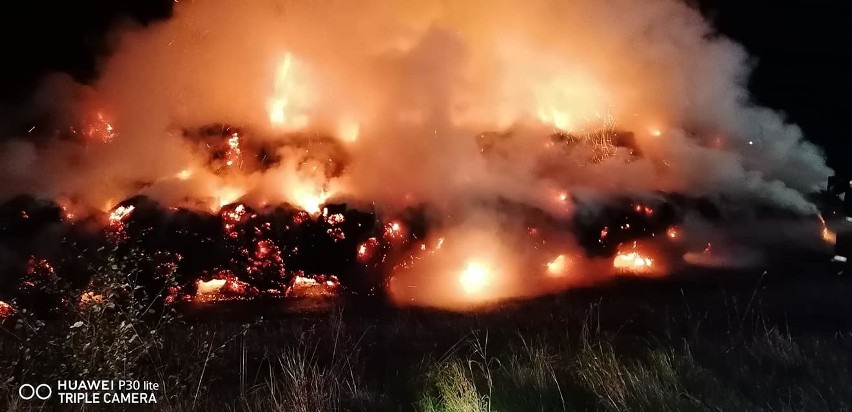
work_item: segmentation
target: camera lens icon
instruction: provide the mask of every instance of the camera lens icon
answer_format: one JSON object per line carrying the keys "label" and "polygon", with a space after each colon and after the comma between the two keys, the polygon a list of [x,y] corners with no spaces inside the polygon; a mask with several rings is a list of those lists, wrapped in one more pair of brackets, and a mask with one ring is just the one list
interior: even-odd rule
{"label": "camera lens icon", "polygon": [[40,400],[45,400],[49,399],[52,395],[52,388],[47,384],[40,384],[36,386],[29,384],[24,384],[19,387],[18,392],[20,398],[24,400],[30,400],[34,398],[34,397]]}

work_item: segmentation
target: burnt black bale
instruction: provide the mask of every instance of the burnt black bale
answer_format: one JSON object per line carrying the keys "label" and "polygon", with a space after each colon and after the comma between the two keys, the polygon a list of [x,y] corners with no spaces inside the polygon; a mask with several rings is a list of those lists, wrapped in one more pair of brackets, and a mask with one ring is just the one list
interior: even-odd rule
{"label": "burnt black bale", "polygon": [[22,195],[11,199],[0,205],[0,242],[5,243],[10,247],[22,250],[31,248],[37,234],[42,232],[51,226],[63,223],[63,211],[55,202],[38,199],[28,195]]}
{"label": "burnt black bale", "polygon": [[58,243],[68,225],[63,221],[61,208],[53,202],[43,200],[28,196],[16,196],[0,205],[0,295],[15,295],[17,287],[26,274],[28,262],[32,256],[40,260],[54,256],[58,250]]}
{"label": "burnt black bale", "polygon": [[[286,261],[290,270],[301,271],[308,275],[337,275],[344,286],[354,291],[362,291],[369,289],[377,274],[362,269],[357,260],[357,247],[376,232],[377,223],[374,215],[348,208],[346,204],[331,204],[325,206],[325,216],[309,217],[305,218],[305,213],[293,209],[283,215],[288,217],[290,230],[280,233],[279,238],[283,247],[281,251],[287,251]],[[343,221],[335,224],[331,222],[330,216],[343,215]]]}
{"label": "burnt black bale", "polygon": [[334,243],[338,261],[329,273],[335,273],[339,276],[341,283],[352,292],[361,294],[373,292],[383,284],[386,274],[380,270],[371,270],[360,263],[357,257],[357,252],[360,245],[382,230],[382,226],[374,213],[351,209],[345,204],[328,206],[329,214],[340,213],[344,215],[344,221],[339,225],[346,237]]}
{"label": "burnt black bale", "polygon": [[222,234],[222,225],[220,219],[216,216],[181,208],[169,213],[161,228],[156,231],[156,244],[152,246],[158,250],[173,252],[180,256],[176,277],[177,283],[184,285],[194,282],[201,273],[211,271],[218,267],[224,267],[227,262],[226,246]]}
{"label": "burnt black bale", "polygon": [[673,213],[677,214],[681,211],[688,211],[696,214],[703,219],[712,222],[722,220],[722,213],[714,201],[706,197],[700,197],[688,196],[678,193],[664,193],[660,192],[659,195],[666,200],[665,205],[671,209]]}
{"label": "burnt black bale", "polygon": [[[584,205],[581,201],[575,203],[579,210],[574,216],[573,220],[576,238],[589,256],[602,256],[607,257],[615,254],[620,244],[665,233],[668,228],[679,223],[683,217],[679,208],[674,204],[661,199],[651,202],[646,200],[642,201],[622,197],[611,200],[605,204]],[[651,207],[652,212],[646,212],[645,206]]]}
{"label": "burnt black bale", "polygon": [[[386,220],[381,223],[390,223],[395,218],[400,220],[406,228],[410,237],[421,240],[425,239],[429,234],[431,227],[430,222],[434,220],[430,215],[428,205],[424,204],[406,207],[394,217],[386,216],[378,217],[382,220]],[[384,224],[379,224],[376,229],[384,231]],[[380,232],[375,235],[381,235]]]}
{"label": "burnt black bale", "polygon": [[133,207],[132,212],[119,222],[111,222],[103,229],[103,236],[106,242],[103,259],[107,262],[111,260],[121,263],[122,276],[133,276],[133,280],[150,295],[160,295],[171,280],[162,277],[161,268],[164,263],[176,259],[175,250],[170,247],[170,233],[164,230],[169,219],[169,211],[151,199],[140,195],[128,199],[119,203],[116,207]]}
{"label": "burnt black bale", "polygon": [[[281,287],[298,274],[311,275],[337,275],[345,286],[352,290],[366,289],[374,274],[364,272],[358,264],[356,257],[358,245],[369,238],[376,231],[375,215],[350,209],[345,205],[325,205],[325,215],[313,216],[287,204],[257,211],[245,206],[245,218],[233,228],[232,237],[222,229],[225,222],[217,216],[217,231],[209,237],[222,258],[216,259],[218,268],[228,269],[245,281],[261,290]],[[262,242],[271,242],[278,250],[283,261],[279,266],[272,258],[261,258],[256,254]],[[258,261],[264,269],[249,276],[247,270],[253,263],[256,270]],[[330,217],[337,214],[343,215],[343,222],[333,224]],[[223,209],[233,209],[233,204]]]}
{"label": "burnt black bale", "polygon": [[245,205],[231,205],[222,209],[232,211],[239,207],[245,213],[238,223],[229,229],[225,229],[227,213],[220,213],[220,226],[222,230],[220,236],[224,241],[228,260],[225,268],[237,275],[240,279],[261,290],[275,289],[280,290],[286,287],[295,275],[290,269],[284,253],[276,253],[275,249],[281,249],[281,245],[275,241],[273,227],[267,216]]}

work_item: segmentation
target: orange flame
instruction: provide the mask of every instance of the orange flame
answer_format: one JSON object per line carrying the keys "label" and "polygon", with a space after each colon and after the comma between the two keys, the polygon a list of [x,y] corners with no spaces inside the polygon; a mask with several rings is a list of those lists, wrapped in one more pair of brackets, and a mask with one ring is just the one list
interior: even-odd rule
{"label": "orange flame", "polygon": [[571,261],[564,255],[559,255],[551,261],[547,263],[547,273],[552,276],[557,277],[563,276],[566,272]]}
{"label": "orange flame", "polygon": [[669,227],[666,231],[666,236],[671,239],[675,239],[679,236],[678,229],[675,227]]}
{"label": "orange flame", "polygon": [[205,281],[200,279],[196,281],[196,293],[193,299],[197,302],[211,302],[231,300],[246,299],[257,293],[257,290],[239,279],[231,273],[227,271],[223,271],[218,274],[212,279]]}
{"label": "orange flame", "polygon": [[635,273],[651,273],[654,268],[654,259],[637,250],[637,242],[634,241],[631,248],[627,251],[619,250],[613,261],[613,267],[624,272]]}
{"label": "orange flame", "polygon": [[107,143],[114,139],[116,135],[113,125],[109,122],[103,112],[96,112],[95,119],[85,128],[85,136],[90,139],[99,140],[102,142]]}
{"label": "orange flame", "polygon": [[308,188],[300,188],[293,193],[293,200],[298,207],[312,215],[320,214],[322,205],[327,201],[330,196],[325,190],[315,191]]}
{"label": "orange flame", "polygon": [[651,258],[645,257],[637,252],[622,253],[620,252],[614,257],[613,266],[618,269],[625,269],[631,271],[644,271],[651,268],[653,264],[653,260]]}
{"label": "orange flame", "polygon": [[335,276],[330,276],[320,275],[313,277],[309,277],[297,275],[294,280],[292,286],[288,292],[288,296],[309,297],[336,296],[339,286],[339,279]]}
{"label": "orange flame", "polygon": [[304,110],[309,101],[309,92],[304,82],[295,68],[297,64],[292,54],[287,52],[277,71],[273,98],[270,103],[269,112],[269,120],[273,126],[292,130],[301,129],[307,126],[309,119]]}
{"label": "orange flame", "polygon": [[130,205],[128,206],[120,206],[116,208],[111,212],[109,217],[109,221],[111,225],[117,225],[121,223],[135,210],[135,206]]}

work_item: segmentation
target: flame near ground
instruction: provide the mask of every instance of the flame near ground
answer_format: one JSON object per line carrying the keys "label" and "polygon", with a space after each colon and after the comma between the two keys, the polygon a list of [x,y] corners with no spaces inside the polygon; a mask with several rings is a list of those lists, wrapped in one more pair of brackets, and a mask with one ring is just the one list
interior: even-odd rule
{"label": "flame near ground", "polygon": [[[236,203],[259,207],[287,202],[306,212],[302,220],[318,219],[328,202],[347,202],[391,216],[424,204],[438,233],[425,239],[411,239],[400,222],[387,223],[381,243],[366,241],[357,247],[357,258],[368,261],[376,248],[423,241],[390,272],[389,291],[399,302],[449,306],[536,294],[595,281],[618,273],[665,274],[664,253],[622,249],[606,264],[586,257],[576,241],[560,228],[536,227],[551,243],[530,235],[522,215],[501,206],[506,202],[539,211],[557,220],[571,219],[577,198],[588,203],[626,193],[652,197],[659,191],[731,199],[742,205],[767,205],[807,215],[815,210],[805,196],[830,174],[819,150],[778,114],[749,102],[746,86],[748,56],[741,47],[717,35],[698,12],[675,0],[661,0],[639,3],[623,0],[561,2],[540,0],[524,5],[511,1],[444,2],[420,0],[394,6],[381,2],[217,2],[177,2],[173,18],[148,28],[121,29],[117,48],[93,85],[83,86],[52,79],[38,97],[72,87],[76,100],[62,104],[63,137],[36,145],[28,135],[6,144],[2,151],[3,194],[33,193],[61,201],[67,220],[84,219],[94,208],[106,212],[116,235],[135,207],[116,204],[139,193],[169,206],[222,214],[225,235],[237,237],[244,211]],[[245,294],[245,280],[209,273],[196,281],[200,301],[215,293]],[[258,271],[270,270],[268,246],[257,245]],[[347,234],[330,224],[327,236],[341,241]],[[682,238],[678,227],[664,232],[672,243]],[[652,207],[637,204],[635,213],[652,216]],[[545,275],[545,282],[532,281],[527,272]]]}

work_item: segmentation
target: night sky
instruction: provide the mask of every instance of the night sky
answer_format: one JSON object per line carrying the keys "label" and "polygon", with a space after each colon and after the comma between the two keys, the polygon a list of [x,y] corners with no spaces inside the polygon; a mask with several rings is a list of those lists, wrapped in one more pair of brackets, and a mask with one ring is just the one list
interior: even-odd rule
{"label": "night sky", "polygon": [[[848,62],[852,61],[852,2],[841,0],[699,0],[693,1],[721,33],[743,44],[754,58],[755,69],[750,85],[754,98],[761,104],[785,112],[790,121],[800,125],[809,139],[824,147],[832,167],[846,174],[852,173],[852,163],[847,160],[852,152],[848,125],[852,112],[852,83]],[[107,33],[109,27],[123,21],[134,21],[138,24],[150,24],[170,15],[173,0],[79,0],[73,1],[34,0],[30,1],[4,1],[0,7],[2,41],[0,49],[5,74],[0,77],[0,114],[3,106],[13,107],[31,93],[39,78],[53,71],[67,72],[82,82],[97,77],[97,62],[109,53]]]}

